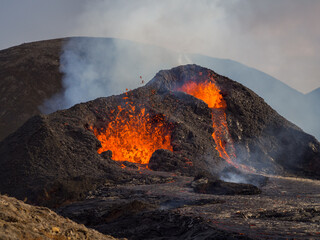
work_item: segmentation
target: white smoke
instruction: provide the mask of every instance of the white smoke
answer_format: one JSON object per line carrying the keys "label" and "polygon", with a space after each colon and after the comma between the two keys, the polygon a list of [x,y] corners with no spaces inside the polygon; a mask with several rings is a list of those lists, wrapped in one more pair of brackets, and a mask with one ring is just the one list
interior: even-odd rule
{"label": "white smoke", "polygon": [[240,183],[244,183],[251,184],[251,183],[248,179],[243,176],[245,175],[242,175],[234,173],[229,172],[223,176],[220,177],[220,179],[227,182]]}
{"label": "white smoke", "polygon": [[91,100],[100,97],[104,97],[125,92],[129,89],[133,89],[143,85],[153,77],[155,73],[162,69],[172,68],[178,65],[190,63],[191,61],[185,54],[181,54],[158,47],[151,46],[144,44],[139,44],[129,41],[116,39],[100,38],[71,38],[68,43],[64,46],[60,61],[62,65],[60,69],[63,74],[63,85],[64,91],[60,93],[48,100],[40,107],[43,112],[48,113],[52,112],[58,109],[62,109],[70,107],[75,104]]}

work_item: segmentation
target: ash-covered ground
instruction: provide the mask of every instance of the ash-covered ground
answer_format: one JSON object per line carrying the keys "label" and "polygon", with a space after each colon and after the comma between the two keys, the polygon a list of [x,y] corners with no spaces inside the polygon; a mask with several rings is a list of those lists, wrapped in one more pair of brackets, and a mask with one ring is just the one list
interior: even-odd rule
{"label": "ash-covered ground", "polygon": [[[316,139],[282,117],[252,91],[238,83],[197,65],[186,65],[169,70],[161,71],[145,86],[120,95],[98,99],[47,115],[39,115],[31,118],[14,133],[10,135],[0,143],[0,192],[36,205],[48,206],[60,214],[110,235],[132,239],[268,239],[305,238],[310,239],[319,237],[319,188],[320,144]],[[190,90],[190,86],[202,89],[205,84],[211,86],[218,101],[212,104],[198,98],[199,92]]]}

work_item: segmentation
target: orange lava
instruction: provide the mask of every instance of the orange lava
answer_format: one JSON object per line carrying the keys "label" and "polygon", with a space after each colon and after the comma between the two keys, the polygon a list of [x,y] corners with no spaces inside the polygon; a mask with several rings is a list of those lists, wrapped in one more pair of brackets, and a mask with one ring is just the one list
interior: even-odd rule
{"label": "orange lava", "polygon": [[225,109],[227,105],[223,97],[215,83],[212,77],[207,80],[203,82],[196,82],[192,80],[185,83],[180,87],[175,90],[180,91],[190,94],[195,97],[204,101],[212,111],[212,116],[214,132],[213,132],[212,136],[216,144],[216,148],[219,153],[220,157],[224,159],[230,164],[238,168],[238,165],[231,160],[235,157],[235,153],[233,145],[228,138],[229,134],[228,129],[226,118]]}
{"label": "orange lava", "polygon": [[169,124],[165,121],[165,117],[159,114],[151,116],[150,114],[146,112],[145,108],[139,108],[127,103],[127,105],[123,108],[119,105],[117,110],[114,110],[110,113],[111,119],[105,128],[101,129],[93,128],[94,134],[101,143],[102,147],[98,150],[98,154],[111,149],[113,155],[112,159],[118,161],[126,161],[143,164],[148,164],[151,156],[154,151],[158,149],[162,149],[173,150],[171,144],[171,129]]}
{"label": "orange lava", "polygon": [[226,103],[223,98],[220,92],[220,91],[214,83],[208,80],[207,81],[198,83],[193,81],[190,81],[184,84],[179,88],[178,87],[177,91],[181,91],[193,96],[204,101],[206,103],[207,103],[209,108],[226,108]]}

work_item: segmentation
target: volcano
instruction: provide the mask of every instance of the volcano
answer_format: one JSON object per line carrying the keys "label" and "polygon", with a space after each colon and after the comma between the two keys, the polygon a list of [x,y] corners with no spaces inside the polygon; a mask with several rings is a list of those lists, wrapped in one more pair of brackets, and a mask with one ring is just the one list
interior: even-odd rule
{"label": "volcano", "polygon": [[[151,221],[150,227],[158,222],[170,220],[174,229],[181,222],[188,223],[192,222],[190,215],[179,212],[184,205],[193,206],[224,203],[225,199],[199,196],[203,194],[230,195],[252,195],[262,193],[257,187],[263,187],[266,183],[266,175],[318,179],[320,167],[320,144],[316,139],[282,117],[251,90],[228,78],[221,76],[213,71],[196,65],[186,65],[158,72],[154,78],[144,86],[119,95],[98,99],[47,115],[38,115],[31,118],[15,132],[3,140],[0,144],[1,167],[0,172],[0,191],[33,204],[48,206],[54,208],[63,215],[97,229],[102,232],[135,239],[143,239],[141,235],[137,234],[140,230],[149,236],[159,236],[149,228],[142,231],[137,225],[131,226],[131,230],[121,230],[121,226],[128,226],[134,223],[139,224],[143,223],[143,216]],[[203,219],[194,221],[197,231],[206,226],[211,234],[219,232],[229,237],[235,234],[225,230],[214,230]],[[239,184],[218,180],[230,177],[245,179],[245,183]],[[256,216],[267,216],[267,212],[261,210]],[[159,219],[150,220],[156,212]],[[312,214],[317,215],[319,211],[314,209]],[[170,209],[181,209],[173,213]],[[119,199],[121,206],[115,204]],[[156,184],[157,190],[151,189]],[[179,231],[187,231],[182,227]],[[82,202],[76,202],[87,198]]]}
{"label": "volcano", "polygon": [[[214,58],[195,54],[181,54],[161,48],[124,40],[108,38],[74,37],[70,38],[55,39],[22,44],[8,49],[0,50],[0,102],[2,106],[0,110],[0,141],[13,132],[32,116],[42,113],[50,113],[60,109],[68,108],[77,103],[83,102],[100,97],[122,92],[126,87],[133,89],[140,86],[139,76],[143,75],[144,80],[150,80],[159,69],[168,69],[180,64],[179,59],[186,57],[190,63],[194,63],[214,70],[218,73],[237,81],[252,90],[265,100],[270,106],[287,119],[300,127],[308,133],[320,139],[319,121],[320,117],[318,100],[320,92],[316,90],[308,94],[303,94],[291,88],[280,81],[261,71],[231,60]],[[84,94],[79,94],[80,83],[82,78],[76,76],[86,76],[92,72],[92,66],[97,74],[97,81],[85,88]],[[77,96],[77,100],[67,105],[71,90]],[[76,71],[70,73],[65,67],[75,65],[79,67]],[[71,59],[68,64],[63,56],[70,53]],[[67,79],[75,75],[69,86]],[[88,82],[86,77],[83,77],[84,84]],[[110,87],[110,82],[115,82],[115,86]],[[118,84],[115,79],[121,80],[122,84]],[[121,69],[120,73],[116,73],[116,69]]]}

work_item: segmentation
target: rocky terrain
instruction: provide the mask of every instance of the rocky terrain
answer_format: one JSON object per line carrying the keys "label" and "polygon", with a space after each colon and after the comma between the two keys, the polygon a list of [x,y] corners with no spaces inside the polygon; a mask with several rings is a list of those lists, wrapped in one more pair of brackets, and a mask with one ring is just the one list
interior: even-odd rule
{"label": "rocky terrain", "polygon": [[[187,65],[161,71],[145,86],[116,96],[98,99],[47,115],[37,115],[31,118],[16,131],[0,142],[0,192],[32,204],[50,207],[59,214],[97,230],[104,234],[131,239],[288,239],[316,239],[319,235],[319,182],[320,144],[316,139],[282,117],[251,90],[238,83],[205,68],[195,65]],[[214,106],[196,97],[198,92],[187,93],[190,86],[210,86],[217,101]]]}
{"label": "rocky terrain", "polygon": [[23,239],[28,240],[36,239],[41,240],[53,239],[57,240],[80,239],[96,239],[115,240],[115,238],[100,233],[94,230],[86,228],[84,225],[77,224],[71,220],[63,218],[47,208],[43,207],[37,207],[31,206],[13,198],[6,196],[0,195],[0,239],[7,240]]}
{"label": "rocky terrain", "polygon": [[269,176],[267,181],[261,187],[261,194],[255,195],[233,195],[203,194],[195,193],[192,187],[195,183],[193,178],[175,176],[173,181],[163,184],[145,184],[141,185],[129,184],[120,186],[106,185],[89,194],[85,200],[59,208],[56,212],[104,233],[119,237],[127,237],[131,239],[278,239],[320,239],[319,229],[320,217],[320,181],[297,178]]}

